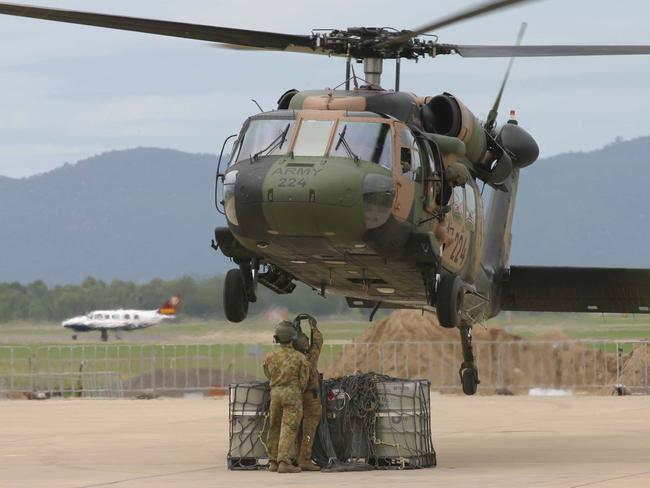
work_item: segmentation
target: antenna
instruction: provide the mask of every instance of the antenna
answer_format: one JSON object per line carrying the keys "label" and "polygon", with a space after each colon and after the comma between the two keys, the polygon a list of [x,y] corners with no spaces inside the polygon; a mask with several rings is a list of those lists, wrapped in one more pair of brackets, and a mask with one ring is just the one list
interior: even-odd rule
{"label": "antenna", "polygon": [[[488,117],[484,127],[488,132],[493,130],[495,126],[499,108],[504,90],[514,63],[515,58],[514,56],[510,58],[507,70],[496,99],[493,106],[488,115]],[[519,33],[516,42],[516,46],[520,46],[524,36],[527,27],[527,23],[523,22],[520,27]]]}
{"label": "antenna", "polygon": [[255,104],[259,109],[262,114],[264,111],[260,105],[255,99],[251,99],[251,101],[255,103]]}
{"label": "antenna", "polygon": [[353,78],[354,85],[356,90],[360,89],[359,88],[358,81],[355,70],[354,71],[354,66],[351,65],[351,67]]}

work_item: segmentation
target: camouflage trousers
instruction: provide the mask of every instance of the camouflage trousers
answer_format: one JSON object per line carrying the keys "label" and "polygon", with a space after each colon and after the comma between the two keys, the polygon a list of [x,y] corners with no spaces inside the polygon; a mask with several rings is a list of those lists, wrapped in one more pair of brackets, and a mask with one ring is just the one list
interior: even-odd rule
{"label": "camouflage trousers", "polygon": [[322,407],[320,395],[309,390],[302,395],[303,409],[303,416],[298,435],[298,441],[297,456],[299,463],[307,463],[311,461],[312,457],[312,450],[315,439],[317,429],[321,419],[322,413]]}
{"label": "camouflage trousers", "polygon": [[267,438],[267,444],[269,460],[291,464],[291,456],[299,427],[301,422],[303,411],[302,395],[299,389],[294,387],[272,387],[271,392],[270,415],[270,426]]}

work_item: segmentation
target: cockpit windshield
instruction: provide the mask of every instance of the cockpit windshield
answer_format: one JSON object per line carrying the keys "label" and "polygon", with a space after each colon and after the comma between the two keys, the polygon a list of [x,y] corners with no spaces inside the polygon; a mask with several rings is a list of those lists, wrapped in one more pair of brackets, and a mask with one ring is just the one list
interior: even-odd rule
{"label": "cockpit windshield", "polygon": [[231,164],[244,160],[254,159],[262,156],[275,155],[282,155],[287,153],[289,144],[295,124],[295,120],[291,119],[257,119],[251,121],[249,125],[236,142],[234,146],[231,160]]}
{"label": "cockpit windshield", "polygon": [[362,122],[340,121],[338,125],[330,153],[330,156],[342,157],[358,159],[378,163],[388,169],[392,169],[392,148],[389,125],[382,123]]}
{"label": "cockpit windshield", "polygon": [[[340,119],[313,120],[302,118],[298,128],[294,118],[280,116],[276,118],[263,116],[251,119],[233,146],[231,164],[242,161],[255,160],[264,156],[289,154],[290,144],[294,156],[339,157],[374,162],[392,171],[392,125],[382,122],[360,121]],[[293,145],[294,132],[297,132]]]}

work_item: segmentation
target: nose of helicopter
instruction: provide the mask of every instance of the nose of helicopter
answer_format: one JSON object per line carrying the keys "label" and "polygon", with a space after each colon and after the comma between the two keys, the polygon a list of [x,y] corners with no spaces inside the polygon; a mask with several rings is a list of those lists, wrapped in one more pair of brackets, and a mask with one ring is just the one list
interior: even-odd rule
{"label": "nose of helicopter", "polygon": [[226,215],[230,224],[243,236],[263,240],[275,235],[288,236],[323,237],[342,242],[358,241],[368,229],[375,228],[384,223],[389,217],[395,195],[394,182],[389,173],[378,165],[339,158],[265,158],[264,160],[240,162],[227,173],[224,186]]}

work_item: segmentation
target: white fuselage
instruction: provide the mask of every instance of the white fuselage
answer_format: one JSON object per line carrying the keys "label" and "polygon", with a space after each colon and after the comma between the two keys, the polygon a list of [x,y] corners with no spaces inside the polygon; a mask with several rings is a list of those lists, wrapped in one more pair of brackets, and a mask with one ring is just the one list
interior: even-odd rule
{"label": "white fuselage", "polygon": [[132,330],[146,328],[157,324],[167,319],[174,319],[175,315],[164,315],[159,313],[158,310],[123,310],[93,311],[87,315],[77,316],[62,322],[62,326],[79,332],[95,330]]}

